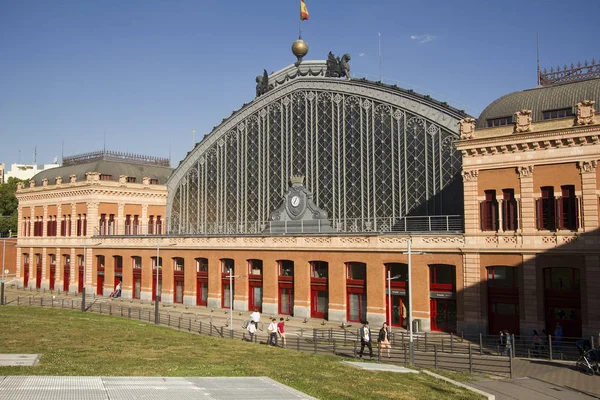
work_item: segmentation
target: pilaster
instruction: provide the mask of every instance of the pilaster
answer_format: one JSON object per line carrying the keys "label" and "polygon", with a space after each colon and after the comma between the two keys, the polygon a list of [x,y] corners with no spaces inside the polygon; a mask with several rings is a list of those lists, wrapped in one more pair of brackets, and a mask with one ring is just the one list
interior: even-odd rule
{"label": "pilaster", "polygon": [[142,204],[141,225],[141,234],[145,235],[148,234],[148,204]]}
{"label": "pilaster", "polygon": [[463,256],[463,287],[464,295],[463,295],[465,307],[464,308],[464,321],[463,330],[470,331],[484,332],[485,329],[482,317],[481,302],[481,286],[480,257],[479,253],[465,253]]}
{"label": "pilaster", "polygon": [[62,206],[63,205],[59,204],[57,206],[57,237],[62,237],[62,225],[63,217],[62,210]]}
{"label": "pilaster", "polygon": [[[49,270],[47,258],[48,258],[47,253],[47,248],[43,246],[42,251],[42,273],[41,288],[44,289],[49,289],[50,286],[49,281]],[[45,231],[44,234],[45,236]]]}
{"label": "pilaster", "polygon": [[125,233],[125,220],[124,209],[125,205],[124,203],[120,203],[118,204],[117,225],[117,235],[124,235]]}
{"label": "pilaster", "polygon": [[69,220],[67,226],[67,235],[71,237],[76,237],[77,235],[77,229],[76,225],[77,217],[77,207],[76,209],[77,204],[74,202],[72,203],[71,204],[71,210]]}
{"label": "pilaster", "polygon": [[[600,256],[596,255],[585,255],[585,270],[583,278],[583,283],[582,302],[587,303],[582,305],[582,314],[584,315],[583,326],[583,333],[586,337],[589,335],[597,335],[600,330],[600,292],[598,288],[600,284]],[[585,315],[587,315],[587,320],[585,319]]]}
{"label": "pilaster", "polygon": [[464,192],[464,213],[465,234],[474,234],[480,232],[479,203],[477,198],[478,196],[478,170],[468,170],[462,172]]}
{"label": "pilaster", "polygon": [[520,180],[520,190],[521,198],[519,211],[520,229],[523,233],[535,233],[535,204],[533,192],[533,165],[528,166],[522,166],[517,168]]}
{"label": "pilaster", "polygon": [[86,219],[87,221],[87,225],[86,236],[89,237],[99,234],[99,202],[87,202],[86,206],[87,210],[87,215]]}
{"label": "pilaster", "polygon": [[346,274],[345,272],[346,264],[340,261],[333,261],[329,263],[328,270],[328,292],[329,296],[328,307],[328,320],[332,321],[343,322],[347,321],[347,315],[346,311],[347,307],[346,300]]}
{"label": "pilaster", "polygon": [[43,237],[47,237],[47,233],[48,215],[48,205],[44,205],[43,208],[43,219],[42,226],[43,230],[42,235]]}
{"label": "pilaster", "polygon": [[596,193],[597,189],[597,174],[596,170],[597,164],[597,160],[591,160],[587,161],[579,161],[578,164],[580,171],[582,183],[582,203],[581,205],[583,217],[583,232],[589,232],[595,230],[599,227],[598,214],[598,197]]}
{"label": "pilaster", "polygon": [[538,307],[538,288],[543,291],[543,283],[538,284],[536,261],[536,254],[523,254],[522,274],[523,276],[520,292],[520,329],[522,335],[544,326],[544,321],[539,319],[539,313],[540,307]]}

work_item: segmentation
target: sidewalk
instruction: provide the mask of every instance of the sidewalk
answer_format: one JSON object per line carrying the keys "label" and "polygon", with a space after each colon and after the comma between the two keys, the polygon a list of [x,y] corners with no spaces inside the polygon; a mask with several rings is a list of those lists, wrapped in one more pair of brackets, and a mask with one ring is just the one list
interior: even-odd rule
{"label": "sidewalk", "polygon": [[588,376],[574,369],[575,362],[552,361],[531,359],[514,359],[513,367],[515,379],[496,380],[492,379],[481,379],[467,384],[469,385],[495,395],[497,400],[529,399],[544,400],[558,399],[563,400],[583,400],[600,398],[600,376]]}

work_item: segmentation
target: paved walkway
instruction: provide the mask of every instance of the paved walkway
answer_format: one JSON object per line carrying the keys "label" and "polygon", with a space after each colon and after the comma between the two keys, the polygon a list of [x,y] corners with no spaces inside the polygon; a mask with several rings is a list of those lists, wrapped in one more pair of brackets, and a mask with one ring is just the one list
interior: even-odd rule
{"label": "paved walkway", "polygon": [[515,359],[513,365],[515,379],[498,380],[494,379],[481,379],[475,382],[470,382],[469,385],[495,395],[497,400],[529,399],[544,400],[583,400],[600,398],[600,376],[588,376],[574,369],[574,362],[551,361],[543,360]]}
{"label": "paved walkway", "polygon": [[149,377],[83,377],[49,376],[0,376],[0,399],[5,400],[66,400],[70,399],[79,400],[125,400],[142,399],[165,400],[260,399],[295,400],[302,399],[317,399],[277,382],[267,377],[247,378],[209,378]]}

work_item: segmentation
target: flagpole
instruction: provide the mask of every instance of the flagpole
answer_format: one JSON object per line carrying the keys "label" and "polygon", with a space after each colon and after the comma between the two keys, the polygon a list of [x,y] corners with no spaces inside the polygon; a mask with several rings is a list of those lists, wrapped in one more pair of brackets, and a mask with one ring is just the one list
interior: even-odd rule
{"label": "flagpole", "polygon": [[299,40],[303,39],[302,38],[302,2],[300,2],[300,6],[299,23]]}

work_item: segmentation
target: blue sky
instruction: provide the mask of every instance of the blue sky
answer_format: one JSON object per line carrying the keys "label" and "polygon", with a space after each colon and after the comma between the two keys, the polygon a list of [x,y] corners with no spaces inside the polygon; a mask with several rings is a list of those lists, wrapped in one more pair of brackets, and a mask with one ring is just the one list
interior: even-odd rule
{"label": "blue sky", "polygon": [[[296,61],[289,48],[298,35],[299,0],[0,0],[0,160],[4,164],[33,162],[34,145],[37,149],[37,163],[49,163],[57,156],[70,155],[103,149],[105,140],[107,149],[170,158],[175,167],[192,147],[192,130],[196,130],[196,142],[243,104],[254,99],[255,77],[265,68],[272,73]],[[600,2],[587,0],[410,1],[398,0],[306,0],[311,19],[303,23],[303,37],[311,47],[306,59],[325,59],[328,52],[352,54],[352,74],[379,76],[377,33],[381,33],[382,77],[451,104],[476,116],[495,98],[510,92],[536,86],[536,32],[539,32],[542,68],[600,57],[597,33]]]}

